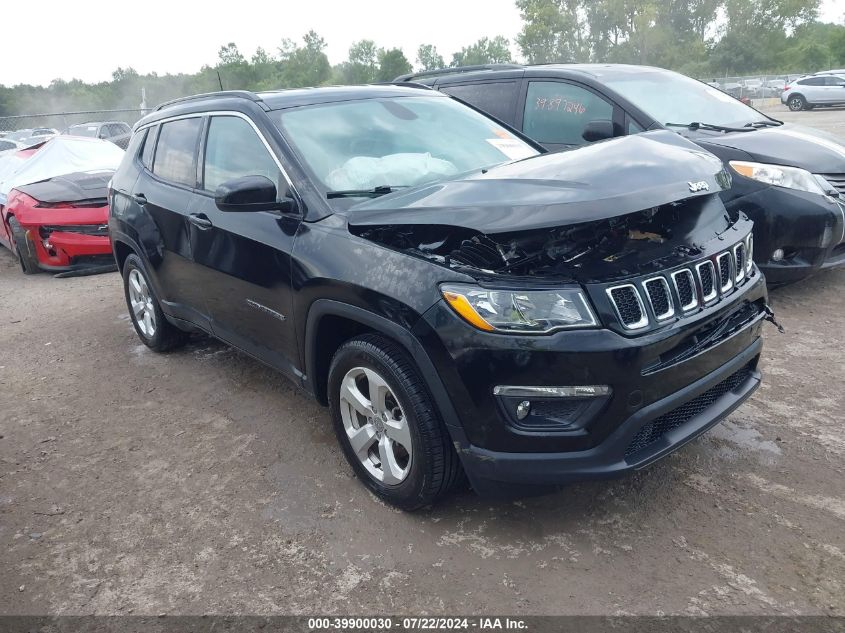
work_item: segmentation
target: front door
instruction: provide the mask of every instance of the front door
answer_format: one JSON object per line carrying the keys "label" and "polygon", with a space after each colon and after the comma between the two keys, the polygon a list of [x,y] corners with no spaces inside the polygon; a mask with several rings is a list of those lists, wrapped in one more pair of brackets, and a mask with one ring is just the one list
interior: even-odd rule
{"label": "front door", "polygon": [[521,125],[521,132],[553,151],[583,145],[588,142],[582,137],[588,124],[592,122],[609,122],[615,127],[615,135],[622,135],[622,121],[624,114],[609,101],[586,87],[565,81],[532,79],[527,81]]}
{"label": "front door", "polygon": [[262,211],[250,212],[222,212],[215,205],[214,192],[220,184],[234,178],[252,175],[266,176],[276,184],[278,195],[283,197],[289,193],[288,185],[278,164],[257,128],[245,117],[227,114],[210,116],[201,158],[200,192],[190,214],[191,247],[211,320],[214,334],[287,373],[295,376],[299,362],[292,312],[291,283],[291,255],[295,235],[299,225],[299,216]]}

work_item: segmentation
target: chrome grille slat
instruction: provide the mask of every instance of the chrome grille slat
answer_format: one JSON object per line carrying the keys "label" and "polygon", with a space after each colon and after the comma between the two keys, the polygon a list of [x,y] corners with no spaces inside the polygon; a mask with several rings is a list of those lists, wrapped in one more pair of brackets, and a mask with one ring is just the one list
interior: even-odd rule
{"label": "chrome grille slat", "polygon": [[633,284],[624,284],[606,289],[607,293],[610,298],[618,317],[625,328],[631,330],[641,329],[645,327],[650,323],[642,299],[638,290]]}
{"label": "chrome grille slat", "polygon": [[668,283],[663,276],[648,279],[642,283],[644,287],[656,319],[661,322],[674,316],[674,306],[670,290]]}
{"label": "chrome grille slat", "polygon": [[733,254],[735,265],[735,280],[737,284],[744,279],[746,273],[745,250],[745,244],[743,240],[733,247]]}
{"label": "chrome grille slat", "polygon": [[824,178],[841,194],[845,194],[845,173],[841,173],[837,174],[819,174]]}
{"label": "chrome grille slat", "polygon": [[702,301],[707,303],[717,298],[718,294],[716,286],[715,269],[712,262],[708,260],[700,263],[696,265],[696,270],[698,274],[699,283],[701,291]]}
{"label": "chrome grille slat", "polygon": [[672,273],[671,276],[680,301],[680,309],[684,312],[690,311],[698,306],[698,299],[696,286],[694,277],[690,269],[682,269]]}
{"label": "chrome grille slat", "polygon": [[719,274],[720,286],[720,293],[723,295],[733,288],[734,281],[734,277],[732,269],[732,256],[730,251],[726,251],[716,256],[716,261]]}

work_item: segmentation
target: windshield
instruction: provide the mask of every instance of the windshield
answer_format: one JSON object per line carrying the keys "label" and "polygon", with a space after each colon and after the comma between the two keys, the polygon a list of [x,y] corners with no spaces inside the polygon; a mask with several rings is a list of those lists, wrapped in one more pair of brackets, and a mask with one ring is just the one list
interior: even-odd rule
{"label": "windshield", "polygon": [[736,127],[767,119],[763,115],[722,91],[679,74],[670,72],[646,72],[610,78],[605,82],[608,86],[637,106],[663,125],[670,123],[686,124],[696,122]]}
{"label": "windshield", "polygon": [[453,175],[535,155],[539,152],[490,119],[449,98],[427,96],[366,99],[309,106],[270,113],[326,192],[369,190],[379,187],[408,187],[447,178]]}

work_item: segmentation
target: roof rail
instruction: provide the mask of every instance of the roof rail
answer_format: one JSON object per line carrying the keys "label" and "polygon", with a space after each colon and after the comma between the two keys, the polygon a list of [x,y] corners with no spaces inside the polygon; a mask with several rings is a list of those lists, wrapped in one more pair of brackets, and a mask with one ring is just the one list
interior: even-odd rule
{"label": "roof rail", "polygon": [[190,101],[204,99],[213,97],[224,98],[244,98],[259,104],[263,102],[260,96],[253,92],[244,90],[231,90],[229,91],[219,91],[199,94],[178,98],[164,102],[156,106],[153,111],[159,111],[169,106]]}
{"label": "roof rail", "polygon": [[395,80],[391,81],[377,82],[370,85],[377,85],[396,86],[410,88],[415,88],[425,90],[434,90],[431,86],[409,80]]}
{"label": "roof rail", "polygon": [[525,67],[521,64],[503,63],[499,64],[490,64],[448,67],[415,73],[410,73],[397,77],[394,81],[394,83],[406,82],[414,79],[428,77],[459,73],[472,72],[486,70],[492,71],[495,70],[520,69]]}

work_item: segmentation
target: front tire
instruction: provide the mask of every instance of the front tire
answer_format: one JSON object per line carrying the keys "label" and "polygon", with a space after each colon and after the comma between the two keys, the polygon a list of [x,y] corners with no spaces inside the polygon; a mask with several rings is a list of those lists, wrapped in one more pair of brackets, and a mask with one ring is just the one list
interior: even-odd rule
{"label": "front tire", "polygon": [[461,468],[447,431],[415,365],[402,348],[383,336],[369,334],[352,339],[340,347],[332,359],[328,380],[329,405],[336,433],[347,460],[363,483],[381,499],[404,510],[412,511],[432,504],[446,495],[459,477]]}
{"label": "front tire", "polygon": [[806,108],[807,104],[805,99],[800,95],[794,95],[788,98],[787,105],[791,111],[800,111]]}
{"label": "front tire", "polygon": [[37,256],[32,252],[32,247],[30,242],[26,236],[26,233],[15,217],[11,217],[8,221],[14,244],[14,250],[18,258],[22,271],[26,275],[32,275],[41,272],[38,263]]}
{"label": "front tire", "polygon": [[136,255],[130,254],[124,263],[123,274],[125,296],[130,318],[138,336],[145,345],[156,352],[164,352],[183,345],[187,340],[189,335],[168,322],[161,309],[159,301],[153,290],[140,258]]}

